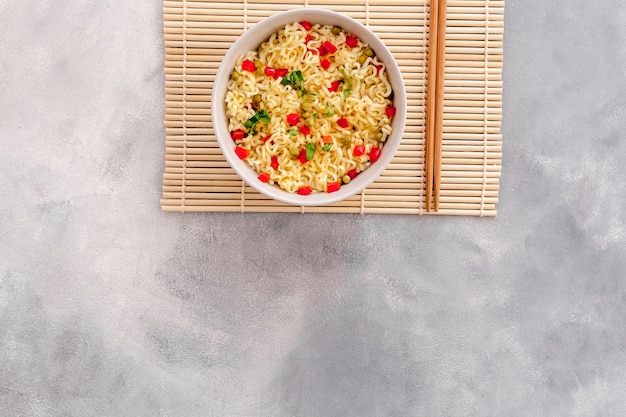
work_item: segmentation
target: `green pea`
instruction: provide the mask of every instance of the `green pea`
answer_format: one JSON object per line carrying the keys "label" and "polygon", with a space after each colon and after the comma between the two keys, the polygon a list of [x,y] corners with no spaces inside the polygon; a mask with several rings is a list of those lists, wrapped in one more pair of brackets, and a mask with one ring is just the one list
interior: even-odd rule
{"label": "green pea", "polygon": [[253,96],[253,102],[257,104],[261,102],[262,100],[262,99],[261,95],[257,95],[259,94]]}
{"label": "green pea", "polygon": [[347,184],[350,183],[351,179],[349,175],[344,175],[341,179],[343,184]]}
{"label": "green pea", "polygon": [[331,33],[334,35],[339,35],[341,32],[341,28],[337,27],[338,26],[333,26],[331,29]]}
{"label": "green pea", "polygon": [[374,55],[374,51],[370,48],[366,48],[364,52],[365,55],[369,57],[373,57]]}
{"label": "green pea", "polygon": [[257,59],[253,61],[256,68],[256,75],[263,75],[264,73],[263,63],[259,60]]}
{"label": "green pea", "polygon": [[363,54],[359,56],[358,59],[359,64],[364,65],[368,57],[364,54]]}
{"label": "green pea", "polygon": [[236,81],[240,78],[240,74],[238,72],[234,71],[231,76],[231,79],[235,81]]}
{"label": "green pea", "polygon": [[382,141],[383,137],[383,133],[379,131],[380,132],[376,132],[375,137],[376,140],[378,141]]}

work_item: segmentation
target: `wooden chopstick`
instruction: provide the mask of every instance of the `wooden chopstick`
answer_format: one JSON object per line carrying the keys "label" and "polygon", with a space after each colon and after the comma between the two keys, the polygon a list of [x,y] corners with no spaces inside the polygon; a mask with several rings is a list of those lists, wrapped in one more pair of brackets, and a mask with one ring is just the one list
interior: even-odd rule
{"label": "wooden chopstick", "polygon": [[433,180],[434,198],[434,210],[438,211],[439,207],[441,176],[441,162],[443,126],[444,94],[445,66],[445,53],[447,18],[447,0],[439,0],[438,20],[437,31],[438,29],[437,42],[437,73],[436,90],[435,94],[436,98],[436,110],[434,156],[434,176]]}
{"label": "wooden chopstick", "polygon": [[443,122],[443,101],[445,70],[445,42],[447,11],[447,0],[431,0],[428,59],[428,71],[426,105],[426,135],[425,158],[426,192],[426,208],[429,213],[431,210],[438,211],[439,205],[441,174],[441,153]]}
{"label": "wooden chopstick", "polygon": [[439,0],[431,0],[429,26],[428,60],[427,79],[426,106],[425,157],[426,196],[426,208],[427,212],[431,212],[433,188],[434,157],[433,153],[434,147],[435,125],[435,93],[436,89],[437,45],[438,32],[437,28],[438,22],[438,5]]}

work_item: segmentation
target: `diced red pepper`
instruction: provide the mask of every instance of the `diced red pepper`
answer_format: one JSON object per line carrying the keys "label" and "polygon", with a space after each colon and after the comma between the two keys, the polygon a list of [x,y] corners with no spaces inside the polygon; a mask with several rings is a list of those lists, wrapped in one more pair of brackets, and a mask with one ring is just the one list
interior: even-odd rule
{"label": "diced red pepper", "polygon": [[271,166],[275,171],[276,169],[277,171],[279,164],[277,156],[272,156],[271,159]]}
{"label": "diced red pepper", "polygon": [[264,144],[265,143],[270,139],[271,139],[271,135],[268,135],[266,136],[262,139]]}
{"label": "diced red pepper", "polygon": [[243,61],[242,66],[242,70],[248,71],[250,72],[254,72],[256,71],[256,67],[253,61],[247,59]]}
{"label": "diced red pepper", "polygon": [[330,67],[331,63],[328,59],[322,59],[320,62],[321,67],[326,70]]}
{"label": "diced red pepper", "polygon": [[268,66],[267,66],[264,71],[266,76],[276,79],[280,77],[283,77],[289,73],[288,69],[278,69]]}
{"label": "diced red pepper", "polygon": [[293,126],[298,124],[300,119],[299,115],[296,113],[292,113],[288,115],[286,119],[289,124]]}
{"label": "diced red pepper", "polygon": [[327,48],[324,43],[318,48],[318,52],[320,56],[325,56],[329,53]]}
{"label": "diced red pepper", "polygon": [[308,161],[306,155],[306,149],[302,149],[299,154],[299,155],[297,159],[303,164],[307,163]]}
{"label": "diced red pepper", "polygon": [[381,65],[375,65],[376,71],[377,76],[381,71],[383,68],[383,66]]}
{"label": "diced red pepper", "polygon": [[260,181],[265,183],[269,181],[270,177],[270,174],[266,172],[258,176],[258,178]]}
{"label": "diced red pepper", "polygon": [[248,157],[250,152],[248,149],[238,146],[236,147],[235,148],[235,152],[240,159],[244,159]]}
{"label": "diced red pepper", "polygon": [[313,55],[317,55],[319,52],[317,50],[313,49],[307,49],[307,52],[311,53]]}
{"label": "diced red pepper", "polygon": [[276,71],[273,67],[267,66],[266,65],[265,72],[264,70],[266,76],[274,78],[276,78]]}
{"label": "diced red pepper", "polygon": [[232,132],[231,131],[231,136],[233,140],[240,140],[244,138],[245,134],[245,133],[243,130],[239,129]]}
{"label": "diced red pepper", "polygon": [[396,114],[396,108],[393,106],[388,106],[386,109],[386,115],[391,118],[392,117]]}
{"label": "diced red pepper", "polygon": [[341,188],[341,186],[339,182],[330,182],[332,183],[327,183],[327,192],[330,193],[337,191]]}
{"label": "diced red pepper", "polygon": [[337,124],[342,128],[347,128],[349,125],[348,120],[342,117],[337,120]]}
{"label": "diced red pepper", "polygon": [[381,152],[381,148],[377,147],[373,147],[370,151],[369,158],[370,156],[370,162],[374,163],[375,162],[379,159]]}
{"label": "diced red pepper", "polygon": [[312,189],[310,187],[306,186],[302,186],[297,190],[297,194],[302,195],[308,195],[312,193]]}
{"label": "diced red pepper", "polygon": [[334,54],[336,51],[337,53],[337,48],[335,45],[328,41],[325,41],[322,45],[326,50],[328,54]]}
{"label": "diced red pepper", "polygon": [[364,155],[365,151],[365,146],[363,145],[357,145],[354,147],[353,154],[356,158],[357,157]]}
{"label": "diced red pepper", "polygon": [[312,24],[310,22],[306,21],[299,21],[300,25],[306,30],[308,31],[309,30],[312,28]]}
{"label": "diced red pepper", "polygon": [[300,133],[301,133],[306,136],[307,134],[308,136],[311,132],[311,130],[309,126],[304,125],[300,127]]}
{"label": "diced red pepper", "polygon": [[358,38],[354,36],[350,35],[348,35],[345,42],[348,47],[353,48],[357,47],[358,45]]}
{"label": "diced red pepper", "polygon": [[357,172],[356,168],[353,168],[346,173],[350,178],[352,180],[357,176]]}
{"label": "diced red pepper", "polygon": [[332,83],[331,81],[331,86],[328,88],[329,92],[336,92],[340,86],[341,85],[341,81],[333,81]]}
{"label": "diced red pepper", "polygon": [[311,34],[307,33],[305,37],[304,43],[307,44],[310,42],[311,38]]}

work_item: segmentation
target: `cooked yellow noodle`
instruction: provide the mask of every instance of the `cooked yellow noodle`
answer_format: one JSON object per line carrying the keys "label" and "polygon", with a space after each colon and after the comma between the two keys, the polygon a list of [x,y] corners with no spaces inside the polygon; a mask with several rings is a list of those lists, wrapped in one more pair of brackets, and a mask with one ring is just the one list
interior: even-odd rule
{"label": "cooked yellow noodle", "polygon": [[[247,133],[244,138],[237,141],[237,145],[250,151],[245,161],[259,174],[268,173],[270,182],[293,194],[305,185],[315,192],[325,192],[328,183],[341,182],[350,170],[363,171],[370,165],[369,154],[373,147],[382,148],[386,138],[392,133],[391,118],[385,110],[392,105],[393,91],[387,78],[385,66],[360,39],[354,49],[346,45],[347,33],[331,26],[314,24],[309,31],[299,23],[291,23],[272,35],[255,51],[249,51],[238,57],[235,68],[227,87],[225,102],[230,131],[242,130]],[[264,71],[265,67],[302,72],[304,92],[281,82],[283,78],[267,76]],[[258,121],[252,130],[245,123],[260,109],[266,110],[270,117],[269,123]],[[316,146],[312,160],[302,163],[297,157],[310,142]],[[337,47],[337,51],[322,57],[317,51],[327,41]],[[243,70],[242,65],[247,59],[260,65],[257,71]],[[293,113],[300,115],[300,122],[294,127],[287,122],[287,116]],[[365,146],[365,155],[355,157],[353,153],[356,145]],[[343,81],[337,91],[329,91],[332,81]],[[338,118],[346,118],[349,128],[338,127]],[[303,124],[310,127],[310,134],[304,135],[299,129]],[[320,63],[323,58],[331,62],[329,69],[324,69]],[[278,168],[272,168],[272,156],[278,159]],[[322,150],[329,138],[330,149]],[[308,33],[310,40],[305,42]]]}

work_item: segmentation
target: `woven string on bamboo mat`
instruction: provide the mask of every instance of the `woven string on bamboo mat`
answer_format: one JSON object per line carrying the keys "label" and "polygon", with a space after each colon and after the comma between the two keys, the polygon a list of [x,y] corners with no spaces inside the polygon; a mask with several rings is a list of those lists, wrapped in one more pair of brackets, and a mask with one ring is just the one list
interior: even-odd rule
{"label": "woven string on bamboo mat", "polygon": [[[229,0],[219,1],[165,0],[164,5],[166,132],[165,167],[161,205],[163,211],[376,213],[389,214],[434,214],[426,211],[424,145],[428,34],[430,0]],[[297,207],[271,200],[244,183],[226,162],[213,135],[210,98],[213,80],[221,60],[237,37],[252,25],[275,13],[299,7],[325,8],[349,15],[373,30],[388,46],[399,64],[406,86],[408,111],[405,131],[397,153],[388,167],[378,179],[362,192],[342,202],[320,207]],[[504,0],[448,0],[444,84],[444,121],[442,141],[441,186],[438,215],[495,216],[501,170],[502,70],[503,56]]]}

